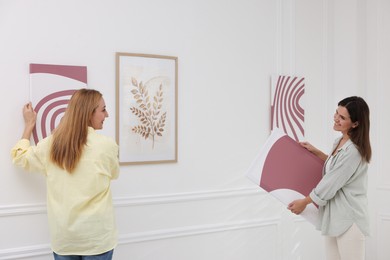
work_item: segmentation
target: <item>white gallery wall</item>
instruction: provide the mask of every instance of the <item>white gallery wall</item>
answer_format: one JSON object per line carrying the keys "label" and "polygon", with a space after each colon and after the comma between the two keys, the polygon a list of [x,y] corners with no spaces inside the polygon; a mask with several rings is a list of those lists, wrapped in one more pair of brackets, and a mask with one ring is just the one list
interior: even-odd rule
{"label": "white gallery wall", "polygon": [[206,260],[210,259],[233,260],[268,259],[324,259],[323,241],[319,232],[301,218],[294,216],[280,203],[258,188],[245,177],[246,170],[270,133],[270,77],[274,74],[298,75],[306,77],[305,112],[306,138],[326,152],[333,142],[332,117],[338,101],[346,96],[359,95],[367,99],[372,111],[372,141],[374,156],[370,169],[370,205],[372,233],[367,242],[367,260],[384,260],[390,258],[390,250],[385,242],[390,240],[390,180],[386,154],[390,141],[386,130],[390,125],[388,111],[390,52],[387,47],[390,43],[389,0],[323,0],[319,1],[305,0],[168,0],[164,1],[100,0],[67,1],[39,0],[0,0],[0,65],[2,126],[0,132],[0,259],[23,259],[42,260],[51,259],[45,204],[45,181],[42,175],[25,173],[11,164],[9,151],[22,134],[23,122],[21,111],[29,96],[29,63],[39,63],[88,66],[88,86],[102,91],[110,114],[101,133],[115,138],[115,52],[122,52],[178,56],[178,163],[122,166],[120,178],[112,183],[119,233],[119,244],[115,251],[115,259],[170,260],[175,259]]}

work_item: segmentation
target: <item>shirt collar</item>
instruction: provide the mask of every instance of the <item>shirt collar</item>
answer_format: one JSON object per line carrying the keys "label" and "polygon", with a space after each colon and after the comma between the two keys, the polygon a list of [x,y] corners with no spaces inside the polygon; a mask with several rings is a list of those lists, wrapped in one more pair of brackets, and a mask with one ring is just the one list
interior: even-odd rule
{"label": "shirt collar", "polygon": [[[346,150],[349,146],[353,144],[354,143],[350,140],[352,139],[348,139],[344,145],[338,149],[338,151],[342,150]],[[339,137],[335,143],[335,147],[337,147],[337,146],[341,140],[342,137],[340,137],[340,139]]]}

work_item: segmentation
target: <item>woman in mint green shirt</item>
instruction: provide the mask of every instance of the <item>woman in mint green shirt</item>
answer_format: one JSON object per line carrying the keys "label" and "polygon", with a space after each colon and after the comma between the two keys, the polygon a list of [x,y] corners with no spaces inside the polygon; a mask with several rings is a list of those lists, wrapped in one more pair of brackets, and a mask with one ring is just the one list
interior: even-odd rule
{"label": "woman in mint green shirt", "polygon": [[365,256],[365,238],[369,233],[369,226],[367,200],[367,170],[371,157],[371,149],[369,137],[370,122],[369,117],[369,108],[366,102],[360,97],[352,96],[339,101],[334,117],[333,130],[338,131],[343,135],[336,139],[329,155],[327,155],[307,142],[302,142],[301,145],[320,158],[325,161],[322,178],[320,182],[306,198],[293,201],[288,205],[288,209],[295,214],[299,214],[312,202],[319,206],[320,222],[318,227],[325,237],[326,256],[328,260],[363,260]]}

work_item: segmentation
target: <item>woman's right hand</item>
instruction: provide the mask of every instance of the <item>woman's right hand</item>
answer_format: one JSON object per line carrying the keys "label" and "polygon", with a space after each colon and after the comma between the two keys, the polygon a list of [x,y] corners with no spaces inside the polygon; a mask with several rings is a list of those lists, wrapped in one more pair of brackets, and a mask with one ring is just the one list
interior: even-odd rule
{"label": "woman's right hand", "polygon": [[305,142],[299,142],[300,145],[309,151],[313,153],[316,153],[314,152],[319,149],[316,148],[308,142],[304,141]]}
{"label": "woman's right hand", "polygon": [[299,142],[299,143],[302,147],[306,149],[321,159],[325,161],[327,159],[328,155],[327,155],[320,150],[309,143],[310,142],[302,141],[304,142]]}

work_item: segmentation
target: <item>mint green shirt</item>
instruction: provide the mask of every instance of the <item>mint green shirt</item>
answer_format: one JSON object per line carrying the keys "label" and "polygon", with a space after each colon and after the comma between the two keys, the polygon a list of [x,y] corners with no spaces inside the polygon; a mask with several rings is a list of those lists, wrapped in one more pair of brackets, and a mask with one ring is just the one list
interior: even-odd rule
{"label": "mint green shirt", "polygon": [[[321,230],[322,234],[328,236],[339,236],[351,227],[354,222],[357,225],[364,235],[369,235],[369,223],[367,199],[367,193],[368,177],[367,175],[368,163],[364,161],[356,147],[350,139],[336,152],[335,156],[329,156],[326,161],[323,170],[323,176],[321,180],[310,194],[311,199],[319,206],[319,211],[320,219],[318,229]],[[341,138],[340,136],[335,142],[332,149],[331,154],[337,146]]]}

